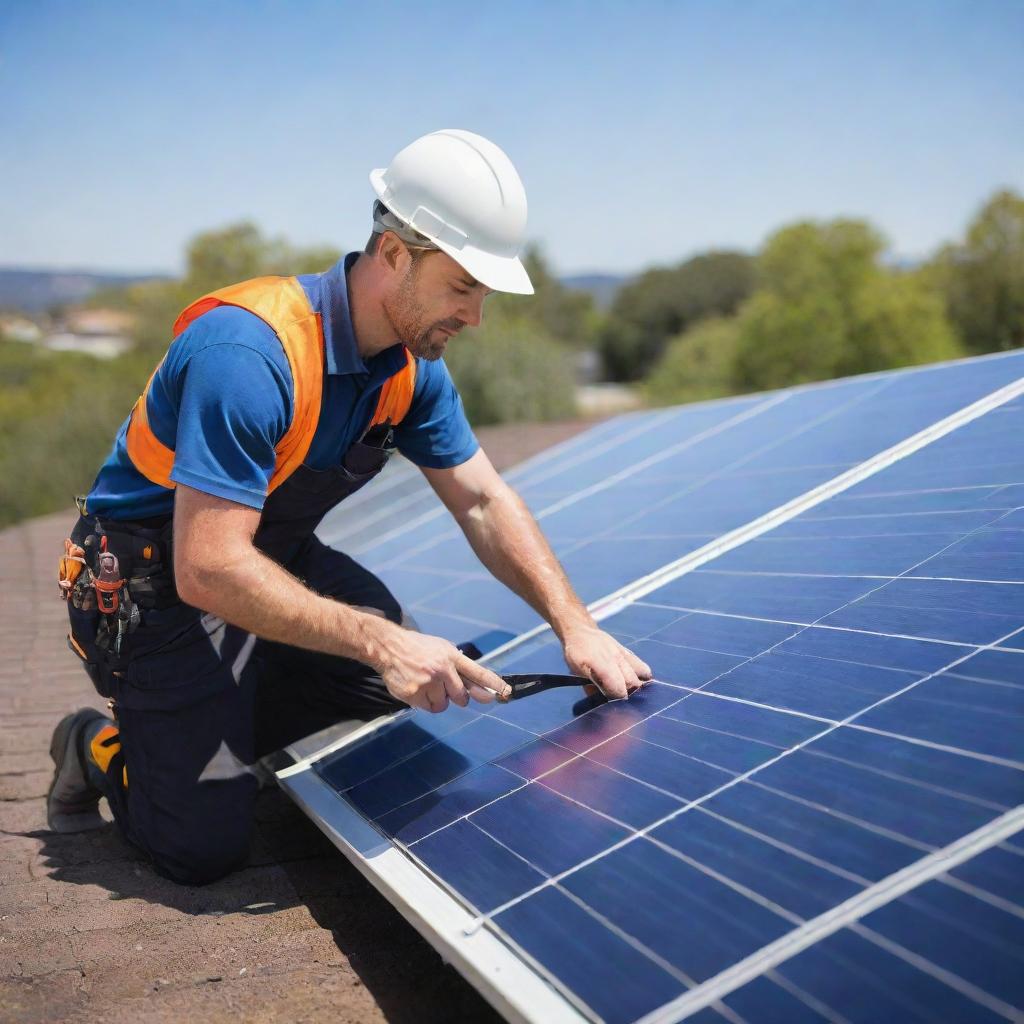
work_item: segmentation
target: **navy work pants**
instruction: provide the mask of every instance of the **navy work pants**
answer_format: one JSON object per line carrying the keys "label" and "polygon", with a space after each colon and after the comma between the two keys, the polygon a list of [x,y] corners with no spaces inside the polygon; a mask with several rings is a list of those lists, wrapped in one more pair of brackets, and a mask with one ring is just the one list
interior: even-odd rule
{"label": "navy work pants", "polygon": [[[102,785],[117,823],[126,838],[149,855],[160,874],[190,885],[213,881],[246,862],[258,782],[252,768],[257,758],[341,720],[367,719],[402,708],[370,668],[350,660],[260,639],[188,605],[177,603],[170,607],[145,611],[143,623],[129,637],[117,671],[105,673],[102,683],[90,672],[99,690],[114,699],[118,735],[106,738]],[[402,608],[380,580],[350,558],[311,538],[286,567],[316,592],[356,606],[377,610],[395,623],[402,621]],[[88,654],[95,634],[94,616],[71,609],[72,632]]]}

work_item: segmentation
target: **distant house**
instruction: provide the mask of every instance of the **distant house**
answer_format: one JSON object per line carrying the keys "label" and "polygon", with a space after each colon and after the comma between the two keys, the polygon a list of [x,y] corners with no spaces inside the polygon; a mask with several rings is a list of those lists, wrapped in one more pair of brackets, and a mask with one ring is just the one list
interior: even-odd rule
{"label": "distant house", "polygon": [[134,319],[130,313],[114,309],[77,307],[67,311],[58,331],[49,335],[44,342],[47,348],[57,351],[76,351],[92,355],[99,358],[113,358],[128,350],[133,345],[130,334]]}
{"label": "distant house", "polygon": [[29,343],[38,342],[42,337],[42,329],[33,321],[25,317],[14,314],[0,314],[0,337],[10,340]]}
{"label": "distant house", "polygon": [[121,310],[102,308],[73,308],[64,315],[64,326],[68,332],[82,336],[127,336],[130,332],[135,320],[131,314]]}

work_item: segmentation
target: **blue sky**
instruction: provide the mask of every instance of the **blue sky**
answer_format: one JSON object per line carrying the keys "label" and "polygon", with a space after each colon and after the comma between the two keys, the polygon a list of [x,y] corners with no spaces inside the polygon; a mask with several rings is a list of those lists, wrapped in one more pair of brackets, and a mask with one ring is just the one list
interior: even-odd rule
{"label": "blue sky", "polygon": [[179,271],[186,242],[196,232],[245,218],[296,243],[361,248],[368,233],[372,193],[366,175],[418,135],[442,127],[467,128],[492,138],[512,157],[528,190],[531,239],[540,243],[556,272],[632,272],[713,247],[755,248],[774,228],[800,217],[867,216],[885,232],[896,254],[916,258],[960,234],[973,211],[998,186],[1024,187],[1024,1],[1002,0],[959,2],[758,0],[504,3],[353,3],[322,0],[133,3],[8,0],[0,4],[0,265]]}

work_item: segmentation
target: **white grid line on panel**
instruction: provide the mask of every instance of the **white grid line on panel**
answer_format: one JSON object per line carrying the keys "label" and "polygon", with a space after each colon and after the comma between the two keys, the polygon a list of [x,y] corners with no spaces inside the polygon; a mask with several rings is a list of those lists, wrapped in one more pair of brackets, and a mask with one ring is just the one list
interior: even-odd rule
{"label": "white grid line on panel", "polygon": [[981,508],[909,511],[874,513],[860,513],[845,515],[825,515],[821,516],[809,515],[805,516],[805,521],[809,522],[856,521],[893,518],[906,519],[929,516],[952,516],[973,515],[981,513],[992,513],[1019,508],[1021,506],[1012,504],[1003,506],[992,506]]}
{"label": "white grid line on panel", "polygon": [[[608,442],[603,442],[573,459],[571,449],[585,446],[587,436],[606,425],[599,424],[542,451],[513,467],[504,475],[509,482],[518,484],[519,477],[526,476],[539,466],[542,471],[537,479],[542,480],[591,457],[597,452],[609,447]],[[347,500],[356,504],[367,501],[378,501],[383,492],[411,478],[417,480],[420,485],[415,492],[388,506],[388,514],[399,511],[426,498],[432,507],[423,515],[430,519],[437,518],[445,511],[428,483],[417,471],[418,467],[411,463],[404,463],[410,471],[397,474],[398,479],[385,480],[371,488],[364,488]],[[613,441],[610,446],[625,442],[653,428],[669,417],[664,415],[659,418],[651,413],[652,423],[635,427]],[[335,545],[346,537],[365,527],[365,523],[355,522],[350,526],[336,528],[328,533],[325,542]],[[359,553],[371,550],[384,538],[377,538],[357,549]],[[392,535],[413,527],[411,522],[394,529]],[[571,456],[564,462],[557,462],[568,450]],[[528,480],[521,486],[534,486],[534,480]],[[552,460],[556,460],[556,467],[544,467]],[[346,512],[351,512],[351,506],[345,505]],[[426,522],[426,518],[416,522]]]}
{"label": "white grid line on panel", "polygon": [[[509,482],[524,490],[579,464],[583,463],[609,451],[660,425],[677,414],[677,409],[660,416],[654,416],[650,422],[643,422],[621,435],[609,439],[574,457],[570,457],[566,462],[546,467],[536,478],[521,480],[515,474],[521,467],[514,467],[508,476]],[[353,553],[363,555],[381,545],[444,515],[447,510],[438,504],[426,512],[376,538],[372,542],[354,550]],[[456,536],[456,532],[449,531],[411,550],[407,555],[418,552],[449,536]],[[524,469],[523,475],[528,477],[531,459],[521,465]],[[562,443],[567,446],[580,439],[578,435]],[[540,460],[545,453],[541,452],[533,458]]]}
{"label": "white grid line on panel", "polygon": [[[852,469],[704,546],[640,579],[591,603],[589,608],[598,620],[603,619],[676,578],[701,566],[724,553],[761,535],[877,473],[958,428],[1024,393],[1024,377],[979,400],[858,465]],[[488,658],[494,658],[520,643],[549,629],[541,625],[489,653]]]}
{"label": "white grid line on panel", "polygon": [[[568,506],[602,491],[652,466],[701,443],[759,415],[789,398],[789,391],[773,396],[687,438],[595,484],[556,501],[535,513],[534,518],[540,521]],[[431,548],[446,540],[462,536],[458,528],[452,528],[413,547],[399,556],[383,563],[383,568],[390,567]],[[710,479],[714,474],[710,474],[701,480]],[[385,534],[382,541],[390,538]],[[673,500],[679,495],[672,495]]]}
{"label": "white grid line on panel", "polygon": [[[816,573],[785,571],[710,569],[700,569],[701,572],[722,576],[746,576],[821,579],[867,579],[890,580],[898,578],[927,581],[963,583],[976,583],[997,586],[1024,586],[1024,580],[978,579],[966,577],[908,576],[904,577],[875,574]],[[1014,513],[1021,506],[1015,506],[1005,511]],[[965,534],[961,539],[969,535]]]}
{"label": "white grid line on panel", "polygon": [[831,1024],[852,1024],[851,1021],[823,1002],[774,971],[768,971],[764,976],[776,985],[795,997],[821,1016]]}
{"label": "white grid line on panel", "polygon": [[[1024,764],[1015,760],[945,744],[853,722],[844,727],[903,742],[1016,770],[1024,771]],[[784,707],[767,704],[749,699],[674,683],[662,683],[664,685],[686,690],[691,694],[734,703],[763,710],[802,718],[839,727],[844,724],[841,720]],[[673,719],[668,707],[658,713]],[[760,739],[753,742],[767,742]],[[747,740],[752,737],[739,737]]]}
{"label": "white grid line on panel", "polygon": [[[978,415],[981,415],[984,410],[977,411],[976,408],[980,403],[975,403],[975,405],[967,407],[965,410],[961,410],[961,414],[954,414],[954,417],[947,418],[947,420],[942,421],[938,424],[934,425],[926,431],[922,432],[922,434],[929,433],[934,435],[920,441],[919,447],[920,447],[939,436],[941,436],[941,433],[935,433],[936,429],[945,425],[945,430],[942,432],[947,432],[950,430],[955,429],[956,426],[960,425],[960,422],[968,422],[970,418],[974,418]],[[903,443],[899,446],[895,446],[904,449],[900,453],[893,456],[892,461],[894,461],[898,458],[905,454],[909,454],[911,449],[907,447],[910,443],[915,441],[915,439],[919,439],[921,435],[915,435],[915,438],[908,439],[908,441]],[[1001,391],[993,393],[988,399],[980,400],[984,402],[994,403],[992,407],[994,407],[994,405],[999,403],[995,401],[996,397],[1002,395],[1007,389],[1001,389]],[[875,472],[884,467],[878,466],[875,468],[870,468],[865,474],[859,478],[862,479],[868,475],[872,472]],[[846,483],[842,486],[836,488],[836,494],[840,490],[845,489],[845,487],[852,486],[852,482]],[[1017,390],[1016,392],[1018,395],[1021,391],[1020,384],[1022,383],[1019,381],[1014,385],[1008,386],[1012,388],[1016,386]],[[642,584],[649,586],[650,589],[654,589],[654,587],[650,586],[651,582],[651,578],[649,576]],[[817,503],[824,500],[829,495],[825,495],[817,498],[817,500],[813,503]],[[613,595],[609,595],[609,597],[603,600],[608,602],[609,598],[622,597],[617,593]],[[959,418],[959,422],[950,425],[949,420],[955,418]],[[675,571],[679,569],[679,563],[672,563],[672,567]],[[518,638],[518,643],[528,638],[529,634],[527,634],[522,637]],[[862,471],[866,468],[867,464],[863,464],[856,469]],[[999,398],[999,401],[1008,401],[1010,396],[1008,396]],[[922,682],[929,678],[933,676],[938,673],[933,673],[918,682]],[[966,414],[974,409],[974,413],[967,418],[963,418]],[[774,522],[764,527],[765,530],[770,529]],[[899,695],[897,694],[892,694],[884,700],[892,699],[892,697]],[[662,570],[659,570],[659,574],[664,572],[670,567],[666,567]],[[836,480],[840,480],[849,475],[850,474],[842,474],[844,475]],[[865,711],[870,710],[870,708],[867,708],[857,714],[865,713]],[[788,506],[782,506],[780,510],[775,510],[778,512],[786,508]],[[806,742],[810,742],[818,737],[812,737]],[[665,582],[665,580],[660,580],[655,586],[660,585],[661,582]],[[682,572],[681,571],[677,571],[676,574],[681,576]],[[985,647],[979,647],[976,649],[980,650],[985,649]],[[813,491],[811,492],[807,492],[811,495],[817,493]],[[873,462],[876,460],[868,460],[868,464]],[[831,484],[835,485],[837,481],[832,481]],[[891,577],[884,577],[886,580],[893,578]],[[1009,834],[1018,830],[1015,828]],[[996,645],[986,645],[989,647],[993,647]],[[992,846],[992,841],[987,844]],[[905,690],[899,691],[899,693],[905,692]],[[794,515],[798,513],[794,512],[791,514]],[[709,1005],[707,1002],[702,1005]],[[957,664],[960,662],[955,662],[952,664]],[[904,689],[909,689],[913,687],[908,687]],[[972,650],[971,654],[973,655],[974,651]],[[876,703],[881,703],[885,701],[881,701]],[[691,558],[694,556],[690,555],[689,558]],[[773,515],[773,513],[769,513],[769,515]],[[991,838],[991,834],[990,832],[989,838]],[[1008,633],[1007,638],[1009,635],[1013,635]],[[758,767],[765,767],[763,765]],[[498,913],[496,911],[491,913]],[[882,453],[884,455],[888,453]],[[828,484],[823,486],[829,486]],[[755,520],[755,523],[759,522]],[[850,717],[856,717],[855,715]],[[999,840],[993,840],[994,842]],[[957,844],[951,844],[955,846]],[[806,494],[804,497],[807,498]],[[742,541],[736,542],[741,543]],[[962,660],[967,660],[965,659],[959,659]],[[683,571],[688,571],[684,569]],[[580,866],[578,864],[577,868]],[[917,862],[920,864],[921,862]]]}
{"label": "white grid line on panel", "polygon": [[1024,806],[1013,810],[882,880],[763,948],[670,1003],[643,1017],[637,1024],[668,1024],[683,1020],[802,951],[930,880],[1024,829]]}
{"label": "white grid line on panel", "polygon": [[[1018,627],[991,644],[977,647],[945,666],[914,680],[904,687],[876,701],[783,751],[778,755],[737,776],[721,786],[640,830],[633,836],[614,844],[604,851],[587,859],[554,879],[555,881],[582,868],[640,836],[644,835],[694,806],[698,806],[727,789],[743,781],[839,728],[854,722],[860,716],[918,687],[927,681],[974,656],[980,651],[996,647],[1003,641],[1020,632],[1024,627]],[[485,915],[489,919],[528,897],[536,890],[531,891]],[[691,693],[704,693],[702,688],[727,675],[738,666],[733,667],[703,684],[701,688],[694,688]],[[747,664],[752,658],[740,663]]]}
{"label": "white grid line on panel", "polygon": [[[701,615],[771,624],[800,626],[893,639],[901,639],[954,647],[977,647],[976,643],[951,640],[915,634],[890,633],[827,623],[820,619],[813,623],[718,611],[714,609],[654,602],[635,602],[636,606],[658,608],[686,613],[681,618],[691,615]],[[682,648],[730,655],[734,652],[716,650],[711,648],[695,648],[685,644],[677,644],[667,640],[660,640],[657,634],[675,623],[671,623],[641,637],[635,637],[635,641],[650,640]],[[924,609],[902,604],[885,604],[877,607],[910,611],[959,611],[954,608],[940,607]],[[830,616],[856,603],[857,599],[826,613],[825,617]],[[1006,613],[976,613],[980,617],[1007,618]],[[905,579],[916,580],[922,577],[879,577],[888,580]]]}
{"label": "white grid line on panel", "polygon": [[[489,914],[481,916],[480,921],[491,918],[526,898],[546,885],[556,883],[561,879],[592,862],[602,856],[640,836],[646,836],[653,829],[682,813],[694,806],[698,806],[711,797],[739,782],[751,777],[770,765],[813,742],[837,728],[850,723],[858,716],[906,692],[915,688],[925,681],[974,656],[978,651],[998,646],[999,640],[989,645],[973,645],[967,653],[947,666],[942,667],[923,677],[916,679],[905,687],[891,694],[885,696],[843,720],[832,720],[797,712],[787,712],[806,718],[818,721],[827,724],[827,728],[801,742],[781,751],[777,756],[766,761],[745,773],[737,775],[729,770],[716,765],[710,765],[733,775],[733,779],[719,787],[711,793],[707,794],[695,801],[688,802],[672,813],[641,830],[631,830],[631,835],[611,847],[602,854],[597,855],[584,861],[570,869],[556,876],[543,885],[538,887],[490,912]],[[872,824],[853,817],[841,814],[833,810],[803,799],[794,795],[765,786],[764,788],[769,789],[784,797],[832,814],[849,822],[872,831],[876,831],[898,841],[902,841],[923,850],[929,850],[931,847],[895,833],[890,832]],[[761,652],[748,658],[710,680],[708,680],[699,687],[695,688],[685,687],[677,687],[687,691],[686,696],[698,693],[708,696],[720,697],[721,695],[709,693],[703,689],[732,672],[740,665],[746,664],[767,652]],[[672,717],[668,712],[686,700],[685,696],[677,702],[649,716],[645,716],[645,720],[657,714],[664,714],[668,717]],[[615,737],[606,737],[586,751],[578,753],[575,757],[582,757],[597,747]],[[795,633],[776,642],[769,651],[802,632],[805,627],[797,628]],[[564,767],[564,763],[544,773],[532,781],[542,783],[544,777]],[[621,735],[640,723],[631,723],[624,729],[615,735]],[[617,820],[610,816],[591,808],[587,808],[610,820]],[[491,803],[501,801],[501,796],[470,813],[475,813]],[[1000,639],[1005,639],[1019,632],[1018,627]],[[941,553],[941,550],[923,560],[921,564]],[[769,710],[780,711],[785,710],[759,705]],[[565,799],[571,800],[575,803],[580,803],[562,794],[558,794]],[[676,751],[671,751],[671,748],[664,748],[679,756],[685,756]],[[886,577],[886,582],[902,577]],[[755,703],[741,700],[737,698],[738,703]],[[906,738],[897,735],[893,738],[902,739]],[[633,778],[623,773],[619,773],[628,778]],[[950,543],[958,543],[962,538]],[[911,571],[916,567],[911,567],[907,572]],[[856,600],[862,600],[865,594]],[[636,782],[640,782],[641,780],[632,779]],[[1018,766],[1010,764],[1013,768]],[[629,828],[625,823],[620,823]],[[721,698],[725,699],[735,699],[733,698]],[[470,817],[468,813],[465,817]]]}
{"label": "white grid line on panel", "polygon": [[974,1002],[1013,1022],[1024,1022],[1024,1013],[956,974],[859,923],[849,925],[850,930],[892,955],[906,962],[920,971],[934,978]]}
{"label": "white grid line on panel", "polygon": [[962,892],[974,898],[1006,913],[1024,920],[1024,908],[1005,898],[948,874],[937,876],[935,881]]}

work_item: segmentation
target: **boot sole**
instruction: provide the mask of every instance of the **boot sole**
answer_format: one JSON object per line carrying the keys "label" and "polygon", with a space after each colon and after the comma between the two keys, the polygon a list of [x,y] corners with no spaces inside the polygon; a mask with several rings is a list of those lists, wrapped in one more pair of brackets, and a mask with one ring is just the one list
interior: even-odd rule
{"label": "boot sole", "polygon": [[88,716],[79,711],[70,714],[60,721],[54,731],[50,747],[50,755],[56,768],[47,793],[47,819],[51,830],[60,833],[71,833],[92,830],[102,827],[107,823],[99,813],[98,805],[85,807],[81,810],[61,810],[52,806],[53,792],[60,783],[66,781],[65,773],[77,759],[77,751],[73,748],[77,734],[86,724],[104,716],[98,711]]}

